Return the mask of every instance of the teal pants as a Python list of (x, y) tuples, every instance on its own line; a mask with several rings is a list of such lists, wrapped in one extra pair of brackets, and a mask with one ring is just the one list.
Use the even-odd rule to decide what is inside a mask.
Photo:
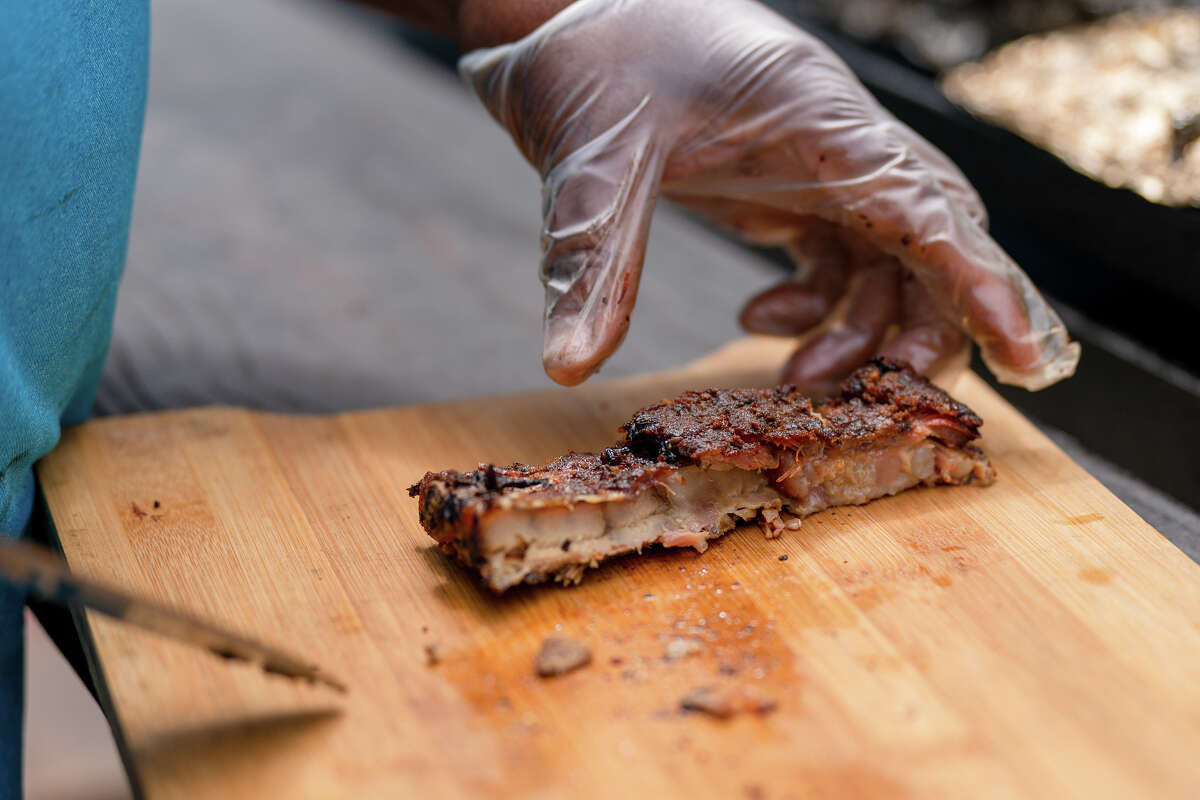
[[(62, 426), (82, 421), (89, 413), (108, 344), (127, 240), (147, 87), (149, 28), (148, 0), (0, 0), (0, 533), (20, 536), (28, 523), (34, 492), (33, 464), (57, 444)], [(0, 799), (21, 797), (21, 739), (23, 708), (23, 596), (5, 588), (0, 591)]]

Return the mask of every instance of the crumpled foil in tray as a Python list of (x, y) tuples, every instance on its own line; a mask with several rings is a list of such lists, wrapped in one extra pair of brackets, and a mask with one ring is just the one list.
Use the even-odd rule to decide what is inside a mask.
[(1111, 186), (1130, 188), (1152, 202), (1173, 206), (1200, 206), (1200, 11), (1177, 10), (1153, 14), (1123, 14), (1098, 23), (1025, 38), (1006, 45), (980, 61), (958, 67), (947, 74), (942, 85), (948, 97), (977, 116), (1008, 129), (1061, 158), (1077, 170)]

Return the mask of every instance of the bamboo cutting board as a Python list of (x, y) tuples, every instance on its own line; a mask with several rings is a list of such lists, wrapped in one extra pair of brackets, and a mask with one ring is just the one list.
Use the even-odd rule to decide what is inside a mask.
[[(677, 373), (526, 395), (323, 417), (283, 416), (220, 408), (96, 420), (70, 431), (39, 472), (63, 548), (74, 570), (137, 590), (308, 654), (352, 686), (346, 697), (268, 676), (88, 615), (100, 687), (136, 785), (150, 798), (716, 797), (720, 798), (901, 797), (1197, 797), (1200, 788), (1200, 569), (1089, 476), (977, 378), (966, 374), (950, 390), (985, 418), (983, 443), (1000, 473), (995, 486), (927, 489), (807, 519), (801, 531), (770, 542), (752, 527), (731, 532), (701, 556), (690, 550), (659, 551), (594, 570), (578, 588), (525, 588), (495, 598), (436, 550), (420, 528), (406, 488), (428, 469), (471, 468), (478, 461), (542, 460), (566, 450), (604, 447), (631, 410), (689, 387), (769, 383), (785, 351), (781, 343), (747, 339)], [(775, 712), (723, 720), (679, 711), (680, 697), (706, 684), (754, 692), (778, 702)], [(589, 642), (592, 665), (556, 679), (535, 678), (531, 662), (542, 637), (557, 632)], [(700, 652), (667, 661), (664, 648), (676, 636), (699, 643)]]

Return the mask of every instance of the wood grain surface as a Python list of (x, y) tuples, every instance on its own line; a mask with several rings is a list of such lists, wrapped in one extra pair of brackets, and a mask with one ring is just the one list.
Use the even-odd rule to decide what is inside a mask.
[[(63, 548), (73, 568), (304, 652), (350, 684), (348, 697), (269, 676), (89, 615), (99, 677), (138, 788), (151, 798), (592, 797), (808, 798), (813, 797), (1197, 797), (1200, 791), (1200, 568), (1138, 518), (972, 374), (947, 387), (985, 419), (983, 444), (999, 471), (995, 486), (929, 489), (808, 518), (801, 531), (770, 542), (756, 528), (739, 528), (699, 555), (690, 550), (655, 551), (592, 571), (578, 588), (522, 588), (496, 598), (435, 549), (419, 526), (407, 487), (428, 469), (469, 468), (479, 461), (541, 460), (568, 450), (606, 446), (631, 410), (689, 387), (769, 383), (785, 351), (782, 343), (747, 339), (675, 373), (533, 394), (330, 416), (287, 416), (218, 408), (103, 419), (70, 430), (39, 472)], [(723, 720), (679, 710), (680, 698), (701, 685), (770, 698), (777, 710)], [(535, 677), (532, 660), (543, 637), (557, 633), (588, 642), (592, 665), (552, 680)], [(665, 648), (675, 637), (697, 642), (698, 652), (668, 661)]]

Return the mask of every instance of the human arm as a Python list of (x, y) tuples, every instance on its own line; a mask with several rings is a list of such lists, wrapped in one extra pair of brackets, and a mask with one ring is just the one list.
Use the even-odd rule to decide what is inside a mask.
[(0, 313), (0, 533), (19, 534), (26, 521), (33, 489), (32, 464), (56, 444), (61, 425), (80, 421), (87, 415), (108, 343), (127, 238), (146, 93), (148, 54), (148, 4), (130, 0), (82, 10), (74, 0), (56, 0), (46, 3), (9, 5), (0, 14), (0, 105), (7, 121), (0, 128)]
[[(47, 0), (36, 3), (0, 3), (0, 220), (0, 535), (18, 535), (27, 527), (34, 491), (33, 464), (57, 443), (62, 425), (79, 422), (88, 414), (108, 343), (128, 232), (146, 92), (149, 40), (147, 0), (115, 0), (101, 5), (74, 0)], [(0, 796), (20, 795), (24, 598), (19, 590), (0, 590)]]
[(457, 42), (462, 52), (513, 42), (527, 35), (571, 3), (574, 0), (356, 0), (361, 4), (384, 10), (415, 25)]

